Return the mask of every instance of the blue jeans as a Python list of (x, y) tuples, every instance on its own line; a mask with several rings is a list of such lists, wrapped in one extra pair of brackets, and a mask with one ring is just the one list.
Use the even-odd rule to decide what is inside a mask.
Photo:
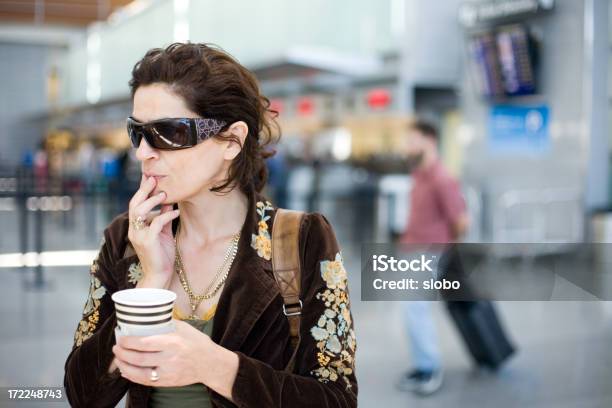
[(403, 303), (403, 309), (406, 327), (410, 342), (411, 355), (415, 369), (426, 371), (434, 371), (441, 368), (441, 361), (437, 331), (435, 325), (432, 312), (432, 302), (426, 301), (409, 301)]

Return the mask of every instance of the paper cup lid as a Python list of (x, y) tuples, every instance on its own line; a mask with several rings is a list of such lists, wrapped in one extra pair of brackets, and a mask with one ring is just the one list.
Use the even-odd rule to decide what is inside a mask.
[(170, 304), (175, 301), (177, 296), (174, 292), (165, 289), (151, 288), (135, 288), (131, 289), (128, 289), (115, 292), (111, 297), (114, 302), (122, 305), (131, 306), (160, 306)]

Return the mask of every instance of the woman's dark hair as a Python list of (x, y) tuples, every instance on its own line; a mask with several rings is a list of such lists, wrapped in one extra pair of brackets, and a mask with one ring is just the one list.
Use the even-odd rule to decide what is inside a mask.
[[(249, 130), (240, 154), (232, 161), (227, 178), (223, 184), (210, 189), (215, 192), (228, 191), (238, 185), (244, 193), (253, 187), (257, 192), (262, 190), (267, 180), (267, 173), (265, 159), (273, 155), (275, 151), (265, 151), (268, 144), (277, 142), (280, 137), (280, 129), (276, 120), (278, 112), (270, 109), (270, 101), (261, 93), (255, 76), (230, 55), (215, 45), (200, 43), (174, 43), (164, 49), (158, 48), (149, 50), (142, 59), (135, 64), (129, 84), (131, 90), (132, 100), (138, 87), (155, 83), (164, 83), (169, 85), (172, 91), (184, 98), (190, 110), (205, 118), (212, 118), (225, 121), (227, 124), (222, 131), (227, 130), (231, 124), (237, 121), (245, 121)], [(239, 143), (238, 137), (218, 135), (214, 137)]]

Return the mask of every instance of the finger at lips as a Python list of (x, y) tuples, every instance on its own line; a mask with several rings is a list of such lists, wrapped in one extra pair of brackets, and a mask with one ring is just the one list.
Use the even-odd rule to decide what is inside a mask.
[(140, 187), (134, 195), (130, 201), (130, 209), (134, 209), (144, 201), (146, 200), (150, 193), (154, 190), (156, 184), (156, 180), (154, 177), (150, 177), (143, 182)]

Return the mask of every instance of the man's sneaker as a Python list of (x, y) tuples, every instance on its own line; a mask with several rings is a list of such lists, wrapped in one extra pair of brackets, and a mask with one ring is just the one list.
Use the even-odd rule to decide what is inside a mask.
[(403, 391), (411, 391), (417, 394), (424, 396), (432, 394), (437, 391), (441, 387), (443, 380), (443, 374), (441, 369), (432, 371), (415, 370), (404, 374), (398, 383), (397, 387)]

